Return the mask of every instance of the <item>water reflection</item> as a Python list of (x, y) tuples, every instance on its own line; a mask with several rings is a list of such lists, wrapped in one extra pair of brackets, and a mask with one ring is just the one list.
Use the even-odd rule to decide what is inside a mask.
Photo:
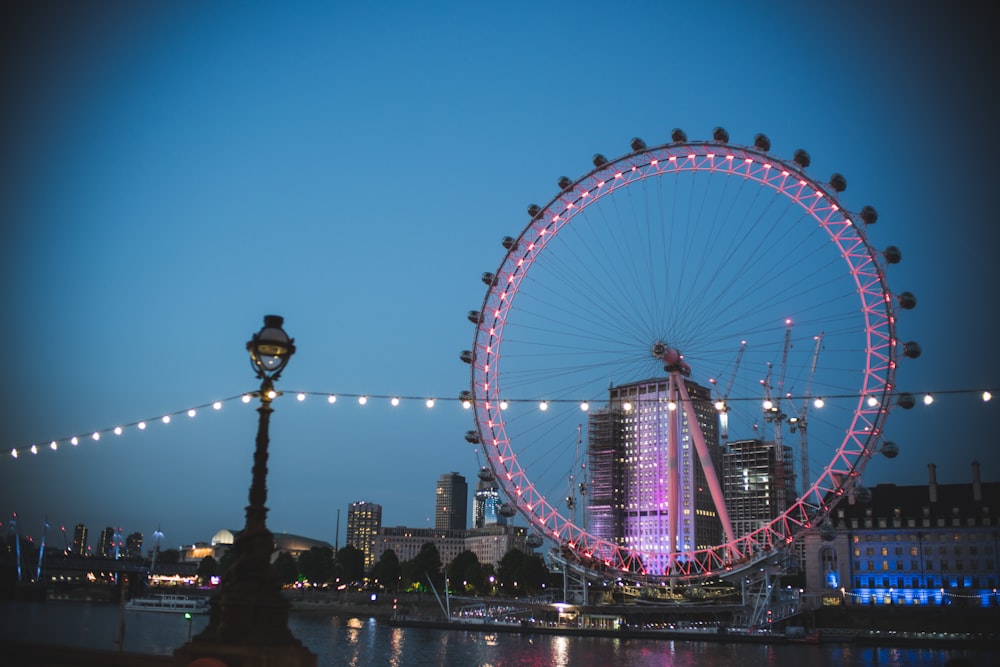
[[(1000, 664), (1000, 650), (976, 651), (865, 647), (856, 645), (769, 645), (540, 635), (500, 632), (486, 633), (390, 627), (371, 618), (317, 614), (291, 614), (290, 629), (318, 658), (318, 667), (386, 665), (393, 667), (423, 667), (460, 665), (464, 667), (536, 667), (588, 665), (623, 667), (781, 667), (788, 664), (812, 667), (941, 667), (949, 658), (962, 656), (978, 667)], [(116, 605), (73, 603), (0, 603), (0, 639), (108, 649), (113, 648), (118, 612)], [(187, 640), (187, 622), (173, 614), (133, 614), (126, 616), (125, 651), (168, 655)], [(199, 632), (207, 618), (198, 617), (192, 630)]]
[(392, 628), (390, 636), (390, 646), (389, 663), (391, 667), (401, 667), (403, 664), (402, 657), (404, 642), (404, 631), (399, 628)]

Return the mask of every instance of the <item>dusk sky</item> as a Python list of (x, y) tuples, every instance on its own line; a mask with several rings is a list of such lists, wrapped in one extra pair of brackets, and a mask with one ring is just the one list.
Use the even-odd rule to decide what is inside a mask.
[[(452, 399), (469, 386), (469, 368), (458, 359), (475, 333), (465, 314), (483, 303), (482, 271), (495, 271), (504, 254), (500, 239), (524, 228), (528, 203), (544, 204), (558, 193), (557, 178), (585, 175), (595, 152), (617, 158), (637, 135), (651, 146), (668, 142), (674, 126), (701, 140), (723, 125), (738, 145), (766, 132), (775, 155), (787, 159), (801, 146), (813, 157), (808, 173), (823, 181), (841, 171), (850, 185), (840, 198), (848, 209), (878, 208), (873, 245), (898, 245), (904, 260), (887, 271), (892, 292), (913, 291), (917, 309), (899, 313), (899, 338), (920, 342), (923, 356), (900, 361), (898, 389), (937, 395), (933, 406), (891, 411), (885, 435), (901, 447), (896, 460), (873, 459), (863, 483), (925, 484), (931, 462), (941, 483), (970, 482), (972, 460), (980, 460), (984, 481), (1000, 481), (999, 401), (982, 402), (982, 389), (1000, 390), (998, 219), (995, 204), (1000, 107), (994, 92), (997, 24), (966, 3), (637, 2), (633, 3), (161, 2), (27, 2), (0, 12), (0, 209), (5, 350), (0, 469), (0, 535), (16, 511), (21, 533), (38, 538), (47, 515), (50, 544), (60, 545), (59, 526), (88, 525), (92, 544), (103, 526), (163, 535), (165, 548), (209, 540), (218, 529), (243, 527), (257, 417), (255, 405), (229, 399), (258, 388), (244, 345), (268, 313), (280, 314), (299, 348), (280, 381), (271, 424), (268, 527), (334, 543), (338, 509), (342, 544), (348, 504), (361, 499), (382, 504), (384, 525), (433, 526), (435, 480), (455, 470), (474, 483), (479, 462), (463, 435), (474, 422), (454, 399), (426, 408), (425, 398)], [(146, 420), (149, 426), (95, 439), (89, 434)], [(395, 409), (382, 397), (361, 407), (352, 395), (405, 397)]]

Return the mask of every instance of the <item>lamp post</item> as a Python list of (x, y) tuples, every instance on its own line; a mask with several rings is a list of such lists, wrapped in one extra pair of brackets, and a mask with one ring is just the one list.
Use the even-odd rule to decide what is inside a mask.
[(294, 340), (282, 329), (283, 317), (267, 314), (262, 328), (246, 344), (252, 365), (261, 384), (259, 392), (258, 423), (251, 481), (245, 513), (245, 527), (237, 536), (232, 547), (234, 554), (233, 563), (223, 575), (219, 593), (210, 600), (210, 618), (205, 629), (174, 654), (179, 665), (187, 665), (199, 658), (215, 658), (229, 667), (248, 665), (274, 667), (316, 667), (316, 657), (291, 634), (288, 625), (290, 603), (282, 596), (280, 583), (270, 561), (274, 548), (274, 536), (266, 527), (267, 471), (271, 402), (278, 395), (273, 386), (295, 351)]

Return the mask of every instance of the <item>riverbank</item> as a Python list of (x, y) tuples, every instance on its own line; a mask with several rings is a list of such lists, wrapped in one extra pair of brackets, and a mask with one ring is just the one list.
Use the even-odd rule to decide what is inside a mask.
[(775, 632), (750, 633), (730, 630), (722, 631), (696, 631), (673, 629), (632, 627), (624, 625), (615, 628), (579, 627), (567, 625), (555, 625), (526, 621), (514, 623), (455, 619), (451, 620), (396, 616), (388, 619), (390, 626), (491, 633), (510, 633), (552, 635), (575, 637), (595, 637), (677, 641), (767, 644), (855, 644), (873, 646), (896, 646), (932, 648), (1000, 649), (1000, 635), (978, 635), (969, 633), (865, 631), (836, 628), (818, 628), (803, 636), (791, 636)]

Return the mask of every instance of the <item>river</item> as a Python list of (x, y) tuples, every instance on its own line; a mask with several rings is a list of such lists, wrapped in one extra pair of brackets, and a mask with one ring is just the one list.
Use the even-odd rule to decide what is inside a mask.
[[(986, 651), (872, 647), (847, 644), (777, 645), (557, 636), (510, 633), (489, 633), (390, 627), (385, 621), (317, 613), (293, 613), (290, 618), (291, 632), (317, 655), (319, 667), (364, 666), (559, 667), (597, 665), (603, 667), (774, 667), (786, 665), (807, 665), (811, 667), (942, 667), (952, 657), (961, 657), (978, 667), (991, 667), (1000, 664), (1000, 649)], [(118, 606), (105, 603), (51, 600), (47, 602), (0, 601), (0, 639), (108, 649), (115, 647), (119, 615)], [(167, 655), (186, 642), (190, 633), (197, 634), (207, 622), (207, 616), (196, 616), (189, 622), (179, 614), (125, 611), (124, 651)]]

